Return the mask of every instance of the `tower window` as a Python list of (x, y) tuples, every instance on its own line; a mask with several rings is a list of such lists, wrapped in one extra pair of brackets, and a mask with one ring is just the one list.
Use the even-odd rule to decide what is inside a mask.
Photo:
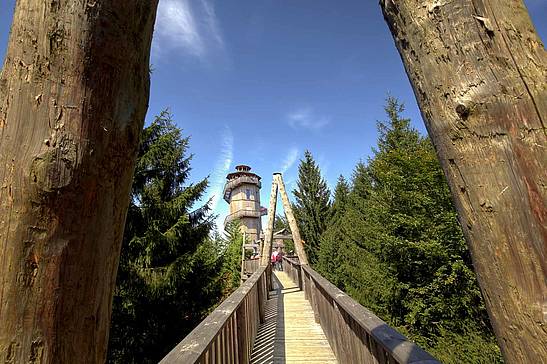
[(249, 201), (251, 194), (251, 193), (250, 189), (246, 189), (246, 197)]

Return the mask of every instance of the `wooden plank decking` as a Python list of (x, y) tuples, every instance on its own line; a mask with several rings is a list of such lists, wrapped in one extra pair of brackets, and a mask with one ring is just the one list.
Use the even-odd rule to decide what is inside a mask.
[(320, 325), (315, 322), (313, 311), (309, 303), (304, 296), (304, 292), (299, 290), (288, 275), (284, 272), (275, 271), (273, 277), (273, 284), (275, 291), (271, 292), (271, 299), (267, 301), (265, 311), (265, 322), (259, 327), (251, 358), (251, 363), (258, 364), (280, 364), (285, 363), (326, 364), (337, 363), (333, 352)]

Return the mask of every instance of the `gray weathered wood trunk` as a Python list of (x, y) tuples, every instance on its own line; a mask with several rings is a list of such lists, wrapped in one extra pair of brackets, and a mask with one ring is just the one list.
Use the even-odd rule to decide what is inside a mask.
[(286, 217), (290, 227), (296, 252), (299, 259), (300, 264), (307, 265), (308, 261), (307, 255), (303, 245), (297, 222), (292, 209), (291, 204), (286, 191), (282, 176), (281, 174), (274, 174), (274, 182), (278, 185), (281, 196), (283, 206)]
[(521, 0), (382, 0), (381, 5), (411, 82), (425, 122), (450, 185), (463, 230), (470, 249), (492, 323), (507, 363), (534, 363), (547, 362), (547, 306), (546, 207), (547, 153), (545, 121), (547, 117), (547, 55)]
[(0, 75), (0, 361), (8, 363), (101, 363), (105, 361), (113, 290), (138, 140), (147, 108), (149, 89), (149, 52), (157, 1), (79, 0), (74, 1), (58, 0), (41, 1), (17, 0), (6, 59)]
[(261, 265), (269, 265), (272, 252), (273, 237), (274, 231), (274, 227), (276, 212), (277, 200), (278, 186), (274, 180), (272, 183), (269, 206), (268, 211), (268, 223), (265, 234), (264, 241), (262, 249), (261, 261)]

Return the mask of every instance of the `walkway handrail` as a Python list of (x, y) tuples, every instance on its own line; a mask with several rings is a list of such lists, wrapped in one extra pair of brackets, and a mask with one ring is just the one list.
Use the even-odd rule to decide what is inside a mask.
[(298, 288), (299, 287), (301, 291), (303, 289), (302, 280), (302, 275), (301, 264), (300, 264), (297, 256), (283, 256), (283, 268), (284, 270), (294, 282), (298, 284)]
[(291, 258), (285, 258), (285, 269), (295, 283), (302, 279), (306, 299), (309, 300), (314, 312), (316, 322), (320, 323), (327, 338), (339, 362), (344, 363), (367, 363), (432, 364), (441, 364), (438, 360), (409, 340), (335, 286), (307, 265), (300, 265), (297, 259)]
[(243, 284), (226, 299), (189, 334), (172, 350), (161, 360), (159, 364), (186, 364), (202, 362), (209, 363), (245, 363), (249, 362), (250, 357), (259, 324), (264, 321), (264, 305), (267, 298), (267, 281), (269, 266), (262, 266)]

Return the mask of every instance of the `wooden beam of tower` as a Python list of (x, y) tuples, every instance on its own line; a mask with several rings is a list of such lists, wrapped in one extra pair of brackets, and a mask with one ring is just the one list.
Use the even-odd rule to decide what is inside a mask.
[(302, 241), (298, 227), (291, 206), (290, 202), (287, 195), (281, 173), (275, 173), (274, 176), (274, 181), (278, 186), (280, 192), (284, 210), (287, 219), (289, 223), (295, 247), (296, 252), (299, 258), (300, 264), (308, 264), (307, 256), (303, 246)]
[(261, 261), (261, 265), (268, 265), (270, 261), (270, 257), (272, 253), (272, 245), (274, 229), (274, 225), (276, 212), (277, 196), (278, 186), (275, 180), (275, 173), (273, 179), (270, 197), (270, 202), (268, 212), (268, 223), (267, 228), (265, 234), (264, 245), (262, 251)]

